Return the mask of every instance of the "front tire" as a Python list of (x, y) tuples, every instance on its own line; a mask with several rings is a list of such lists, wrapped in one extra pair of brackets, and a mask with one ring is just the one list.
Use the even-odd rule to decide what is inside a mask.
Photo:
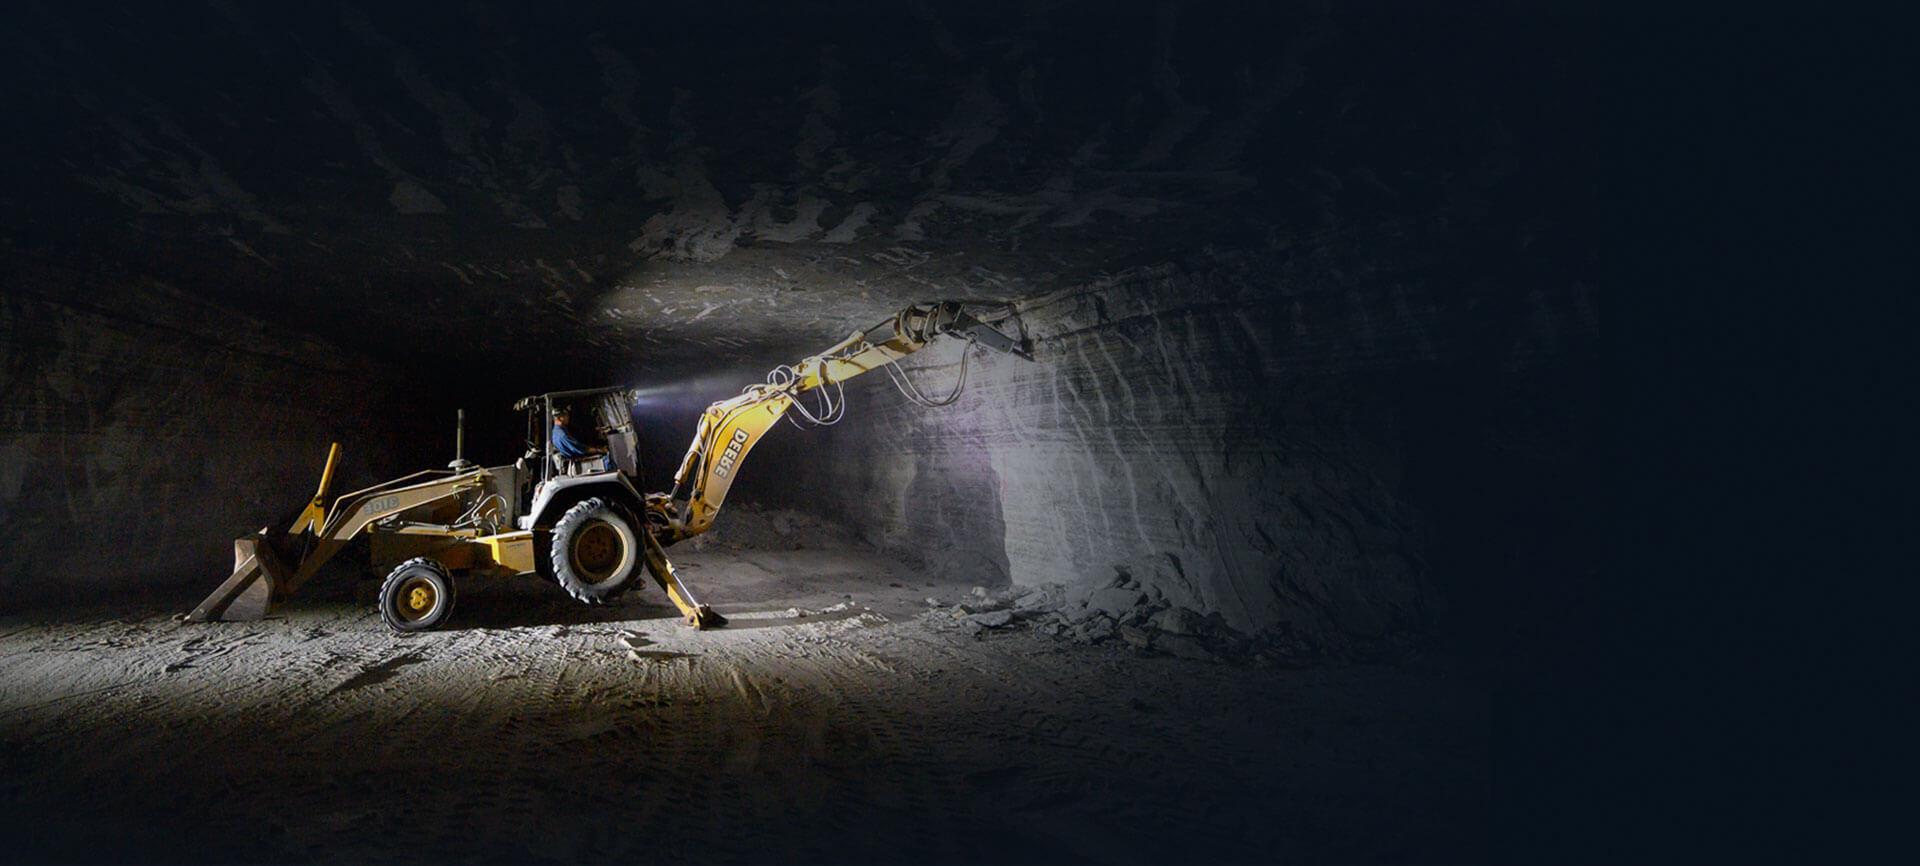
[(384, 622), (396, 632), (407, 633), (428, 630), (444, 622), (452, 609), (455, 599), (454, 584), (449, 572), (437, 562), (429, 558), (419, 557), (404, 562), (393, 570), (382, 584), (379, 597), (379, 611)]
[(604, 604), (628, 589), (642, 567), (641, 540), (633, 520), (621, 509), (599, 498), (589, 498), (569, 508), (554, 527), (550, 557), (555, 580), (573, 597), (586, 604)]

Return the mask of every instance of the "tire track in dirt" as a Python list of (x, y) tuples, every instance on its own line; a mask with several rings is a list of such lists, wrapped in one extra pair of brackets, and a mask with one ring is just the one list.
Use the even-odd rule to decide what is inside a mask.
[(975, 834), (949, 813), (956, 792), (952, 779), (925, 772), (938, 746), (920, 725), (901, 721), (901, 698), (891, 686), (900, 676), (897, 665), (839, 636), (874, 624), (846, 620), (778, 629), (754, 646), (748, 661), (781, 673), (771, 678), (761, 677), (772, 710), (766, 722), (761, 773), (776, 775), (775, 786), (789, 805), (807, 818), (809, 840), (834, 840), (792, 850), (797, 859), (848, 859), (897, 857), (902, 850), (949, 851)]
[[(1087, 714), (1104, 688), (1090, 688), (1085, 675), (1049, 653), (1050, 643), (1025, 635), (953, 640), (946, 632), (896, 634), (897, 642), (920, 648), (922, 652), (898, 651), (911, 658), (929, 657), (927, 676), (913, 681), (928, 684), (941, 713), (967, 721), (943, 741), (964, 796), (978, 805), (978, 819), (1007, 827), (1045, 858), (1121, 862), (1137, 856), (1115, 829), (1132, 828), (1136, 833), (1159, 825), (1158, 806), (1119, 801), (1119, 811), (1088, 809), (1090, 804), (1115, 804), (1108, 792), (1127, 788), (1141, 777), (1130, 774), (1145, 753), (1190, 751), (1193, 747), (1168, 736), (1121, 747), (1136, 738), (1113, 736), (1111, 720)], [(959, 688), (941, 682), (961, 678)]]
[[(1422, 693), (1381, 688), (1403, 672), (1254, 672), (1065, 643), (1019, 629), (970, 633), (942, 619), (887, 621), (864, 610), (765, 617), (752, 628), (691, 633), (657, 618), (390, 635), (369, 612), (326, 610), (257, 623), (191, 627), (112, 621), (10, 631), (0, 641), (0, 757), (13, 761), (6, 784), (46, 805), (56, 837), (84, 851), (93, 828), (74, 814), (115, 815), (128, 839), (223, 839), (219, 856), (256, 862), (376, 859), (538, 861), (1138, 861), (1174, 851), (1199, 860), (1384, 856), (1394, 851), (1467, 851), (1456, 808), (1435, 801), (1474, 783), (1455, 771), (1484, 753), (1459, 733), (1477, 723), (1444, 683)], [(1407, 778), (1432, 794), (1394, 795)]]
[[(470, 844), (475, 829), (517, 824), (487, 832), (503, 836), (533, 830), (524, 817), (543, 806), (526, 786), (496, 784), (513, 767), (525, 767), (508, 724), (557, 691), (560, 672), (537, 658), (524, 662), (530, 675), (495, 679), (517, 661), (514, 648), (526, 635), (472, 630), (395, 637), (354, 657), (352, 675), (309, 700), (301, 713), (301, 760), (334, 765), (334, 770), (286, 787), (282, 794), (294, 800), (330, 804), (323, 819), (306, 826), (292, 822), (286, 829), (290, 854), (326, 850), (332, 855), (356, 850), (367, 859), (391, 855), (391, 838), (417, 839), (424, 851)], [(484, 689), (449, 685), (472, 682), (492, 683)], [(381, 732), (373, 742), (363, 740), (369, 730)], [(486, 785), (486, 772), (503, 774)], [(382, 671), (392, 676), (366, 679)]]

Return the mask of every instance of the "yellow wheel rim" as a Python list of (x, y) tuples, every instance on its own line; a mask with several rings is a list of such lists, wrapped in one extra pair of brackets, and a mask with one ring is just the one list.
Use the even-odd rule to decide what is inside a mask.
[(589, 582), (598, 583), (611, 577), (625, 559), (625, 539), (614, 527), (603, 521), (596, 521), (585, 526), (576, 534), (571, 552), (575, 572)]
[(430, 614), (437, 604), (438, 594), (432, 582), (424, 577), (413, 577), (404, 582), (400, 588), (398, 610), (400, 616), (409, 621), (416, 621)]

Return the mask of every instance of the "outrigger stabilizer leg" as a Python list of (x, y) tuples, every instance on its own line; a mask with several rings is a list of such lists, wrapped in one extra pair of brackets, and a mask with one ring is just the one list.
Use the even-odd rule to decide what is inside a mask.
[(645, 561), (648, 570), (670, 599), (685, 617), (688, 625), (698, 630), (724, 626), (728, 620), (705, 604), (699, 603), (688, 589), (678, 580), (671, 562), (665, 554), (664, 549), (650, 531), (641, 533), (644, 539)]

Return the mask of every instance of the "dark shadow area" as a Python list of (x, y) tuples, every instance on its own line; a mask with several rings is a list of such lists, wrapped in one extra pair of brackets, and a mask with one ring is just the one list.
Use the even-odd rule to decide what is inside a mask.
[(462, 586), (446, 627), (451, 630), (524, 628), (540, 626), (570, 626), (613, 622), (675, 620), (680, 616), (675, 608), (657, 599), (657, 588), (650, 594), (632, 590), (607, 605), (589, 605), (578, 602), (558, 587), (533, 576), (488, 581), (472, 587)]
[(1620, 408), (1599, 402), (1595, 367), (1590, 361), (1528, 370), (1485, 369), (1470, 376), (1449, 365), (1401, 377), (1408, 496), (1427, 524), (1426, 553), (1432, 576), (1447, 602), (1448, 615), (1438, 623), (1449, 646), (1486, 661), (1505, 658), (1553, 639), (1566, 623), (1580, 616), (1576, 591), (1602, 581), (1622, 546), (1637, 543), (1629, 528), (1656, 504), (1621, 502), (1615, 495), (1618, 479), (1610, 472), (1620, 445), (1606, 439)]
[(393, 679), (403, 667), (424, 661), (424, 653), (416, 651), (397, 656), (363, 668), (351, 678), (335, 687), (330, 694), (344, 692), (376, 685)]

